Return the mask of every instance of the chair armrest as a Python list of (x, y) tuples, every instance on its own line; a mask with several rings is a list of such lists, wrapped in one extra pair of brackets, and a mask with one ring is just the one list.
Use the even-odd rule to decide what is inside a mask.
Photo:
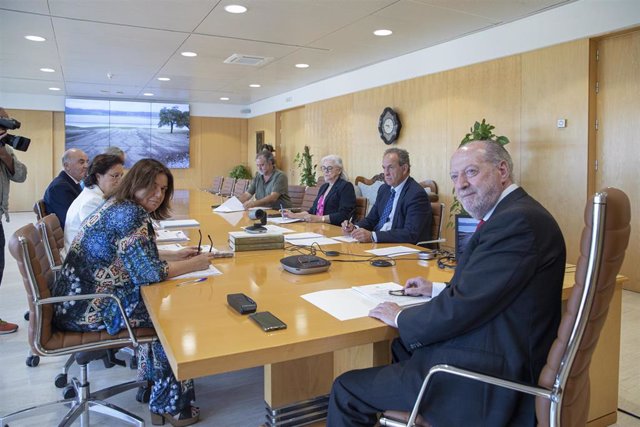
[(51, 297), (35, 301), (36, 305), (41, 305), (52, 304), (70, 301), (75, 301), (102, 298), (109, 298), (115, 300), (115, 301), (122, 316), (133, 347), (137, 347), (139, 343), (137, 338), (133, 331), (128, 318), (120, 300), (117, 296), (110, 294), (99, 293), (101, 294), (87, 294), (71, 296), (67, 296)]
[(386, 425), (395, 427), (402, 425), (409, 427), (414, 426), (418, 413), (422, 399), (431, 379), (435, 374), (442, 373), (450, 374), (493, 385), (551, 400), (553, 395), (552, 391), (542, 387), (534, 386), (524, 383), (505, 379), (445, 364), (440, 364), (432, 367), (424, 380), (413, 409), (409, 418), (406, 424), (388, 424), (389, 420), (385, 419), (386, 424), (381, 423), (381, 425)]

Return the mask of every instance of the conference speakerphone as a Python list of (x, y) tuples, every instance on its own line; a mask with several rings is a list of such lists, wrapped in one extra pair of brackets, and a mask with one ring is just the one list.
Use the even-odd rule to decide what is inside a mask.
[(303, 275), (323, 272), (328, 270), (331, 265), (331, 262), (317, 256), (311, 255), (296, 255), (283, 258), (280, 261), (284, 269), (289, 272), (295, 274)]

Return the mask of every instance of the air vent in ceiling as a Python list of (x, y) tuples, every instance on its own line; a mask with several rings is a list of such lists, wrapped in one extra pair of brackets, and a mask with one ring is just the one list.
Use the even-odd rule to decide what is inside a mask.
[(227, 58), (223, 63), (231, 64), (253, 66), (260, 66), (265, 64), (272, 58), (263, 57), (255, 55), (234, 54)]

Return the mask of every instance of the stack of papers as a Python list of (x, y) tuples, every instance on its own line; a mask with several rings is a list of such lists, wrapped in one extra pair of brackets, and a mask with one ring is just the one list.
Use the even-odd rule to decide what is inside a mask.
[(392, 257), (404, 255), (408, 255), (420, 252), (420, 249), (410, 248), (412, 247), (398, 246), (388, 247), (384, 248), (368, 250), (364, 252), (370, 253), (377, 256), (385, 256)]
[(200, 223), (194, 219), (185, 219), (183, 220), (164, 220), (159, 222), (159, 224), (162, 229), (171, 228), (199, 227)]
[(348, 320), (368, 316), (369, 311), (381, 303), (386, 301), (393, 302), (403, 307), (419, 304), (429, 301), (432, 298), (424, 296), (419, 297), (399, 296), (389, 295), (389, 290), (400, 290), (404, 288), (400, 285), (393, 282), (384, 283), (360, 286), (353, 287), (349, 289), (339, 289), (320, 291), (302, 295), (302, 298), (316, 306), (339, 320)]
[(278, 224), (284, 224), (291, 223), (300, 222), (303, 220), (294, 218), (274, 217), (272, 217), (267, 219), (267, 221), (272, 222)]
[(156, 230), (157, 242), (171, 242), (188, 241), (189, 239), (185, 233), (180, 230), (169, 230), (159, 229), (161, 230)]
[(325, 245), (336, 244), (341, 243), (336, 240), (329, 238), (325, 237), (321, 234), (309, 232), (303, 233), (297, 233), (285, 235), (285, 241), (288, 243), (299, 246), (311, 246), (312, 244)]

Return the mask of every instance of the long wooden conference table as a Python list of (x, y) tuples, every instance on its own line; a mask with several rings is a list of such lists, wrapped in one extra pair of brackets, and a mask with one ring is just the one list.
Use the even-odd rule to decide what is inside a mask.
[[(280, 426), (302, 425), (322, 418), (326, 412), (326, 396), (335, 377), (348, 370), (385, 364), (390, 361), (389, 342), (397, 335), (395, 330), (374, 319), (366, 317), (342, 322), (303, 299), (301, 295), (317, 291), (386, 282), (404, 283), (408, 278), (420, 275), (435, 281), (448, 281), (453, 271), (439, 269), (434, 260), (425, 261), (409, 256), (399, 257), (394, 267), (375, 267), (353, 255), (363, 255), (365, 250), (394, 245), (376, 244), (341, 243), (324, 247), (347, 255), (326, 258), (333, 262), (328, 272), (306, 275), (295, 275), (282, 270), (280, 258), (300, 253), (286, 245), (284, 250), (268, 250), (235, 253), (235, 257), (215, 259), (213, 264), (223, 275), (212, 276), (203, 282), (178, 287), (175, 279), (143, 288), (142, 295), (176, 377), (181, 380), (195, 378), (257, 366), (264, 366), (264, 397), (266, 404), (267, 425)], [(605, 426), (616, 422), (620, 336), (622, 276), (618, 282), (609, 313), (591, 367), (591, 404), (589, 418), (589, 426)], [(212, 212), (212, 206), (223, 202), (221, 198), (200, 190), (183, 190), (175, 192), (174, 209), (176, 218), (192, 218), (198, 220), (206, 245), (210, 234), (216, 249), (227, 249), (228, 232), (253, 223), (245, 213), (217, 214)], [(270, 311), (286, 323), (288, 329), (265, 333), (245, 315), (240, 315), (226, 304), (226, 294), (243, 292), (257, 302), (258, 311)], [(284, 226), (298, 232), (309, 231), (332, 237), (341, 235), (339, 227), (326, 224), (292, 223)], [(573, 282), (573, 269), (567, 268), (563, 300), (568, 298)], [(198, 245), (198, 229), (183, 229), (191, 238), (189, 245)]]

